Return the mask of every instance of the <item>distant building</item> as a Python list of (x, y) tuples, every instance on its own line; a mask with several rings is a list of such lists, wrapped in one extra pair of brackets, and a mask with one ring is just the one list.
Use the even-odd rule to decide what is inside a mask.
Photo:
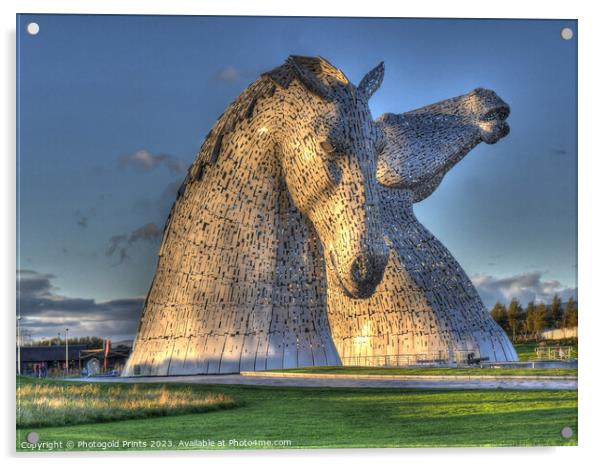
[[(86, 345), (69, 345), (69, 373), (73, 375), (94, 375), (108, 373), (120, 373), (131, 351), (131, 343), (125, 342), (119, 342), (109, 350), (106, 356), (106, 367), (104, 349), (91, 349)], [(60, 346), (41, 346), (21, 347), (21, 375), (40, 377), (64, 376), (65, 372), (66, 349), (64, 345)]]
[[(42, 377), (64, 374), (66, 362), (66, 346), (45, 346), (21, 347), (20, 351), (21, 371), (21, 375), (26, 375)], [(69, 367), (70, 372), (79, 370), (80, 353), (88, 348), (86, 345), (69, 345), (68, 351)]]
[(105, 358), (104, 349), (89, 349), (81, 352), (81, 369), (82, 375), (91, 376), (107, 373), (112, 373), (116, 375), (120, 374), (131, 352), (131, 345), (123, 344), (118, 344), (117, 346), (111, 347), (106, 356), (106, 369), (105, 366)]

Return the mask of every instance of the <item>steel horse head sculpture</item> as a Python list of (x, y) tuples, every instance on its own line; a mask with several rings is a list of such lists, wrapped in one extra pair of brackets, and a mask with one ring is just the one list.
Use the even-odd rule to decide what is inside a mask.
[(382, 62), (354, 86), (341, 71), (322, 58), (291, 56), (284, 64), (263, 75), (240, 94), (213, 126), (181, 187), (165, 227), (156, 273), (147, 296), (133, 350), (122, 375), (165, 375), (232, 372), (306, 366), (335, 365), (355, 357), (433, 350), (475, 349), (498, 360), (513, 360), (517, 356), (502, 330), (491, 320), (470, 281), (446, 249), (413, 217), (411, 205), (432, 193), (447, 171), (480, 141), (492, 143), (506, 134), (508, 107), (493, 92), (481, 90), (403, 115), (387, 114), (374, 121), (368, 107), (368, 100), (379, 87), (385, 74)]
[(326, 311), (325, 259), (345, 297), (362, 298), (371, 295), (381, 279), (389, 257), (379, 213), (376, 180), (376, 127), (368, 108), (368, 99), (379, 85), (370, 73), (356, 88), (340, 71), (321, 58), (291, 57), (281, 66), (259, 77), (228, 107), (209, 133), (181, 188), (166, 225), (157, 270), (146, 301), (132, 355), (125, 370), (126, 375), (236, 372), (240, 370), (335, 364), (341, 363), (330, 335)]
[(491, 361), (517, 361), (517, 355), (505, 332), (493, 321), (470, 280), (451, 254), (414, 216), (413, 204), (426, 198), (438, 187), (446, 173), (480, 142), (492, 144), (510, 133), (506, 120), (511, 109), (493, 91), (476, 89), (470, 93), (402, 114), (385, 114), (377, 119), (377, 126), (384, 135), (384, 143), (378, 155), (377, 168), (379, 198), (385, 235), (391, 246), (390, 258), (383, 279), (372, 296), (364, 300), (351, 299), (335, 288), (328, 289), (328, 309), (332, 335), (343, 364), (413, 364), (422, 361), (452, 361), (465, 360), (472, 354), (475, 359), (487, 358)]

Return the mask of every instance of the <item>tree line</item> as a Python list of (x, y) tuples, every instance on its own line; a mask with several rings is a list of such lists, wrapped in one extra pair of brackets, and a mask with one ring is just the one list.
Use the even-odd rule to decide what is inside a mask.
[(578, 313), (577, 302), (571, 297), (564, 305), (558, 295), (555, 295), (551, 304), (529, 302), (525, 308), (514, 298), (508, 306), (497, 302), (490, 311), (491, 316), (506, 332), (514, 342), (518, 339), (536, 339), (543, 330), (577, 327), (578, 323)]
[[(88, 348), (93, 349), (103, 348), (103, 344), (104, 340), (102, 338), (95, 336), (88, 336), (84, 337), (78, 337), (68, 338), (68, 345), (87, 345)], [(65, 339), (57, 337), (42, 339), (32, 340), (23, 343), (23, 346), (50, 346), (65, 345)]]

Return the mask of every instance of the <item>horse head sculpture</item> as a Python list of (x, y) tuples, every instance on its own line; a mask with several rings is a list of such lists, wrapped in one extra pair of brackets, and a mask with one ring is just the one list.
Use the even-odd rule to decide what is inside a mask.
[(463, 96), (399, 115), (387, 114), (373, 121), (367, 102), (383, 81), (384, 67), (381, 62), (354, 87), (341, 71), (322, 58), (291, 56), (280, 66), (264, 74), (241, 93), (216, 122), (204, 141), (181, 187), (165, 227), (156, 273), (146, 300), (136, 339), (123, 375), (159, 375), (211, 373), (341, 364), (341, 358), (360, 355), (386, 356), (438, 350), (472, 349), (495, 360), (514, 360), (517, 355), (502, 330), (490, 318), (469, 279), (448, 251), (415, 219), (411, 205), (432, 193), (448, 170), (480, 142), (493, 143), (508, 133), (508, 106), (492, 92), (479, 89)]
[(368, 107), (368, 100), (380, 84), (384, 70), (382, 64), (369, 73), (357, 87), (350, 83), (342, 72), (323, 59), (291, 56), (284, 65), (267, 74), (280, 87), (282, 106), (274, 110), (275, 117), (266, 128), (272, 134), (289, 192), (296, 207), (309, 218), (316, 230), (323, 246), (326, 260), (336, 276), (338, 285), (351, 297), (359, 298), (371, 295), (381, 279), (388, 257), (388, 249), (384, 241), (376, 193), (375, 171), (377, 132)]
[(413, 204), (426, 198), (438, 187), (447, 172), (480, 143), (494, 144), (510, 132), (506, 120), (510, 111), (509, 106), (492, 91), (479, 88), (466, 94), (401, 114), (386, 113), (377, 119), (378, 128), (382, 133), (382, 148), (378, 154), (377, 169), (378, 189), (385, 235), (390, 242), (391, 257), (382, 280), (373, 296), (363, 300), (351, 300), (335, 289), (329, 289), (329, 319), (335, 344), (344, 364), (362, 365), (375, 362), (364, 358), (377, 357), (408, 364), (417, 363), (420, 358), (458, 362), (467, 358), (468, 353), (494, 361), (515, 361), (518, 357), (509, 339), (488, 313), (471, 281), (449, 251), (415, 218)]
[(469, 93), (402, 114), (387, 113), (378, 118), (378, 123), (384, 133), (385, 146), (378, 160), (377, 177), (380, 184), (392, 188), (412, 190), (415, 194), (415, 203), (429, 196), (440, 183), (446, 173), (480, 142), (494, 144), (509, 133), (509, 127), (505, 120), (510, 112), (510, 107), (491, 90), (477, 88)]
[(148, 294), (132, 354), (124, 371), (126, 375), (236, 372), (241, 370), (341, 364), (333, 343), (326, 313), (326, 272), (331, 279), (329, 284), (354, 299), (370, 296), (382, 278), (388, 257), (377, 197), (376, 161), (379, 131), (368, 110), (368, 100), (382, 80), (383, 66), (379, 65), (355, 87), (344, 74), (322, 58), (291, 56), (280, 66), (264, 74), (243, 91), (218, 119), (205, 139), (181, 187), (166, 224), (155, 277)]

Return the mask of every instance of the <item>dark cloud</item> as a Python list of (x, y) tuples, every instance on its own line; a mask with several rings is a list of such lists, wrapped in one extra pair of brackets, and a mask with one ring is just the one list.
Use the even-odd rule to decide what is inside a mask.
[(491, 307), (497, 302), (508, 304), (513, 298), (517, 298), (521, 303), (526, 303), (530, 301), (542, 301), (547, 303), (551, 302), (554, 295), (558, 294), (563, 300), (567, 300), (571, 296), (577, 299), (577, 292), (576, 288), (565, 288), (558, 280), (542, 280), (542, 273), (538, 271), (502, 278), (485, 275), (474, 275), (471, 279), (478, 291), (486, 306)]
[(153, 170), (160, 166), (165, 166), (171, 173), (182, 173), (186, 172), (187, 168), (186, 164), (178, 159), (174, 156), (169, 154), (160, 154), (154, 155), (145, 150), (140, 150), (130, 154), (126, 155), (120, 158), (119, 163), (120, 167), (124, 168), (128, 167), (132, 167), (142, 172), (148, 172)]
[(87, 228), (89, 224), (90, 216), (96, 216), (96, 209), (97, 208), (94, 207), (85, 209), (85, 213), (78, 209), (75, 213), (76, 224), (83, 228)]
[(216, 79), (220, 81), (227, 82), (233, 82), (238, 80), (241, 76), (240, 72), (236, 68), (229, 66), (218, 71), (216, 75)]
[(17, 270), (17, 293), (37, 297), (49, 296), (52, 289), (51, 280), (56, 277), (51, 274), (42, 274), (30, 269)]
[(116, 265), (120, 264), (129, 258), (127, 254), (127, 250), (128, 248), (127, 243), (128, 235), (113, 235), (109, 240), (109, 245), (105, 253), (105, 255), (110, 257), (115, 255), (119, 255), (119, 261)]
[(77, 213), (76, 211), (76, 224), (83, 228), (87, 228), (89, 220), (88, 217), (82, 214), (78, 211)]
[(109, 257), (117, 256), (119, 260), (115, 265), (119, 265), (129, 258), (128, 252), (131, 247), (140, 242), (144, 242), (153, 243), (161, 238), (162, 230), (154, 223), (149, 223), (134, 230), (128, 234), (121, 234), (112, 236), (109, 240), (109, 245), (106, 250), (105, 254)]
[(144, 299), (140, 297), (124, 299), (118, 299), (101, 302), (91, 299), (67, 297), (55, 293), (56, 289), (51, 282), (56, 277), (51, 274), (45, 274), (30, 270), (17, 270), (17, 303), (22, 319), (21, 323), (24, 330), (36, 338), (54, 336), (59, 332), (64, 332), (65, 327), (69, 328), (70, 335), (77, 336), (130, 337), (135, 334)]

